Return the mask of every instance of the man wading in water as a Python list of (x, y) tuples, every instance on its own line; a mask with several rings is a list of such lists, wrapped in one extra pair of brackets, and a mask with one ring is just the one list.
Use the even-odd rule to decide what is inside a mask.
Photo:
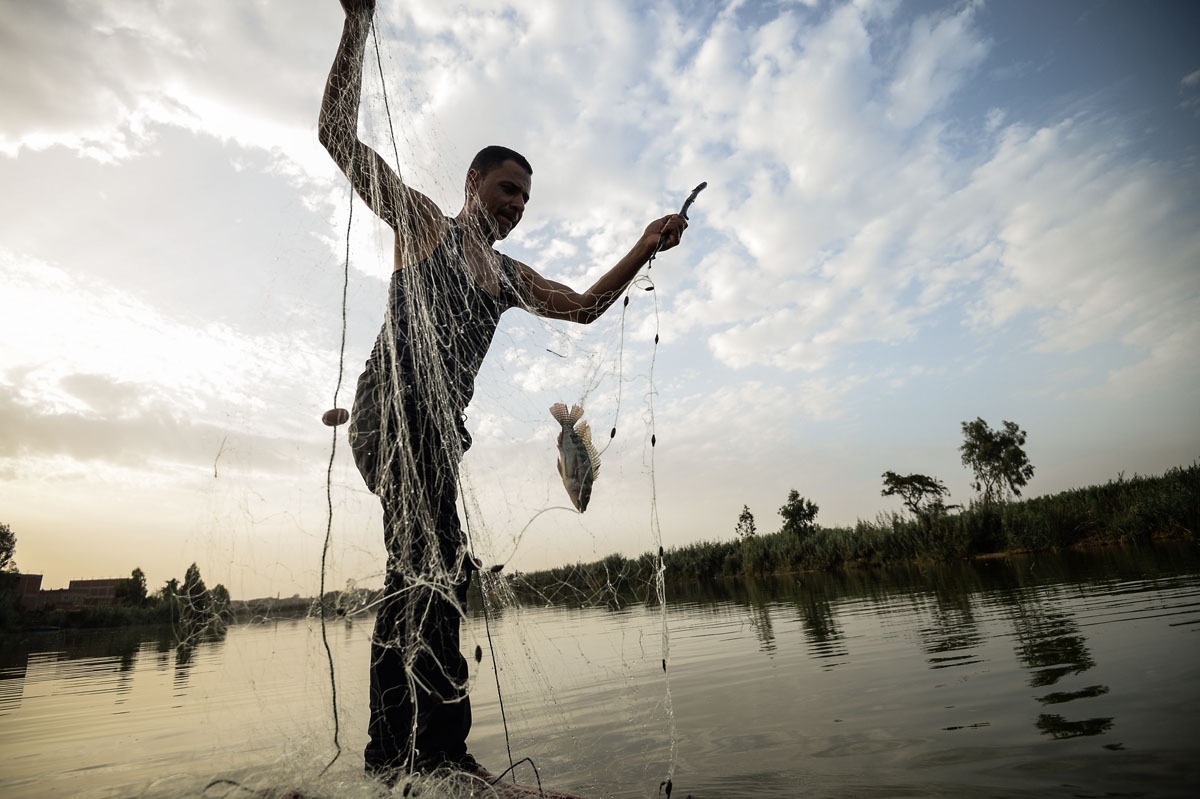
[(524, 157), (508, 148), (487, 147), (474, 158), (466, 175), (464, 206), (456, 217), (446, 217), (431, 199), (406, 185), (386, 161), (356, 137), (363, 57), (375, 0), (341, 0), (347, 19), (324, 94), (319, 123), (320, 140), (366, 204), (395, 231), (394, 266), (384, 324), (357, 385), (349, 436), (356, 464), (383, 507), (387, 563), (384, 601), (378, 611), (371, 652), (369, 742), (365, 751), (366, 771), (392, 784), (401, 773), (449, 768), (485, 776), (466, 748), (472, 713), (466, 691), (468, 668), (459, 646), (459, 626), (472, 564), (456, 508), (458, 465), (471, 440), (463, 421), (477, 373), (502, 312), (515, 306), (545, 317), (588, 324), (608, 309), (657, 250), (677, 245), (687, 220), (673, 214), (651, 222), (632, 249), (589, 289), (581, 294), (492, 249), (495, 242), (506, 237), (520, 222), (530, 196), (532, 169)]

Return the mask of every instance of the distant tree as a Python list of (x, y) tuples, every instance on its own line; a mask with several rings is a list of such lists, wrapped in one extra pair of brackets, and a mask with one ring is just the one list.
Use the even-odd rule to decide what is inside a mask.
[(900, 496), (905, 506), (916, 516), (924, 518), (931, 513), (945, 508), (941, 498), (948, 496), (948, 488), (938, 479), (917, 473), (901, 475), (889, 470), (882, 475), (884, 486), (881, 496)]
[(0, 572), (14, 572), (18, 571), (17, 566), (13, 558), (15, 552), (16, 538), (9, 525), (4, 523), (0, 523)]
[(1022, 447), (1026, 440), (1026, 433), (1015, 423), (1003, 420), (1004, 430), (992, 430), (982, 418), (977, 418), (974, 422), (962, 422), (964, 442), (960, 448), (963, 465), (972, 469), (975, 476), (972, 487), (981, 494), (984, 504), (1005, 499), (1009, 493), (1020, 497), (1020, 488), (1026, 485), (1034, 473), (1034, 469)]
[(212, 608), (215, 613), (221, 613), (228, 609), (231, 599), (228, 589), (222, 584), (217, 584), (209, 591), (211, 600)]
[(753, 515), (749, 509), (748, 506), (744, 505), (735, 528), (735, 533), (739, 539), (744, 539), (753, 537), (756, 533), (756, 524)]
[(117, 598), (130, 605), (139, 606), (146, 603), (148, 590), (145, 575), (140, 567), (133, 569), (130, 577), (120, 581), (114, 590)]
[(184, 581), (179, 593), (180, 599), (184, 606), (194, 612), (203, 615), (207, 615), (210, 609), (211, 599), (209, 592), (202, 578), (197, 563), (192, 563), (185, 572)]
[(158, 598), (162, 601), (170, 602), (175, 600), (178, 597), (180, 589), (178, 578), (170, 578), (157, 593)]
[(789, 493), (787, 503), (779, 509), (779, 514), (783, 519), (783, 526), (781, 531), (800, 537), (804, 537), (816, 530), (815, 520), (819, 509), (812, 501), (800, 496), (796, 490), (792, 489)]
[(211, 591), (206, 587), (197, 564), (193, 563), (187, 568), (182, 585), (178, 587), (177, 600), (173, 610), (173, 617), (177, 619), (181, 646), (192, 646), (205, 634), (213, 632), (224, 632), (225, 626), (220, 612), (229, 604), (229, 591), (222, 585), (218, 585)]

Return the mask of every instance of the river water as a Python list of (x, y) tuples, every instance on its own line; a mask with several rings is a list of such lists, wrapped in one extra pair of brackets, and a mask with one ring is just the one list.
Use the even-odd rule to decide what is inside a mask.
[[(655, 797), (667, 775), (678, 797), (1193, 797), (1200, 786), (1200, 555), (1194, 544), (990, 559), (962, 564), (789, 577), (673, 590), (668, 601), (669, 669), (662, 670), (662, 612), (647, 605), (511, 609), (470, 620), (463, 645), (470, 655), (478, 643), (484, 660), (474, 669), (472, 752), (494, 771), (529, 755), (545, 782), (596, 797)], [(0, 640), (0, 797), (239, 795), (224, 784), (203, 790), (215, 775), (279, 783), (316, 773), (340, 752), (322, 784), (327, 792), (343, 784), (352, 796), (361, 762), (370, 617), (325, 625), (313, 619), (265, 621), (234, 627), (224, 637), (181, 652), (168, 635), (133, 630), (45, 633)], [(499, 693), (491, 652), (499, 662)]]

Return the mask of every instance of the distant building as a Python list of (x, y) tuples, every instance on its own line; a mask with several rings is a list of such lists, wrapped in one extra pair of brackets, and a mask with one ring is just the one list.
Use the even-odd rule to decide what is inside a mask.
[(23, 574), (18, 574), (18, 580), (16, 592), (19, 605), (24, 610), (34, 610), (41, 609), (40, 598), (43, 575), (39, 574)]
[(22, 609), (29, 611), (58, 609), (64, 610), (117, 604), (116, 588), (125, 578), (114, 578), (83, 580), (72, 580), (66, 589), (41, 590), (43, 575), (37, 574), (19, 574), (18, 578), (17, 593), (19, 603)]
[(67, 589), (69, 593), (78, 598), (78, 604), (85, 606), (116, 605), (116, 587), (126, 578), (105, 578), (107, 579), (71, 580)]

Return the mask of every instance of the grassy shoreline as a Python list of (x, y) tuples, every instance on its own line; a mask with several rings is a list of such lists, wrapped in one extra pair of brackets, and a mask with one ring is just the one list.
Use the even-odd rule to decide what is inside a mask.
[[(52, 631), (58, 629), (71, 630), (106, 629), (129, 627), (162, 628), (178, 631), (187, 626), (178, 609), (163, 601), (150, 601), (141, 605), (108, 605), (36, 611), (22, 611), (10, 602), (0, 612), (0, 633)], [(304, 618), (314, 614), (315, 600), (311, 598), (292, 598), (283, 600), (267, 599), (231, 602), (229, 606), (213, 614), (201, 627), (219, 627), (236, 624)]]
[[(999, 557), (1009, 554), (1150, 541), (1163, 538), (1194, 540), (1200, 525), (1200, 462), (1172, 469), (1159, 476), (1119, 477), (1106, 483), (1015, 502), (970, 505), (961, 511), (914, 518), (895, 513), (879, 513), (873, 521), (859, 520), (853, 527), (819, 527), (801, 536), (783, 531), (728, 541), (699, 542), (664, 551), (665, 580), (671, 585), (719, 579), (881, 566), (894, 564)], [(652, 581), (657, 563), (653, 552), (631, 559), (615, 554), (593, 562), (510, 576), (518, 595), (545, 601), (575, 601), (606, 595), (625, 596)]]
[[(998, 557), (1016, 553), (1149, 542), (1160, 538), (1194, 540), (1200, 527), (1200, 464), (1174, 468), (1159, 476), (1137, 476), (1016, 502), (971, 505), (961, 511), (914, 518), (895, 513), (879, 513), (873, 521), (860, 520), (853, 526), (817, 528), (800, 536), (782, 531), (727, 541), (697, 542), (663, 552), (667, 585), (681, 585), (714, 580), (886, 566), (900, 564)], [(654, 552), (630, 559), (615, 553), (597, 561), (532, 572), (503, 575), (520, 598), (541, 602), (574, 603), (653, 601), (653, 577), (658, 564)], [(167, 602), (139, 606), (105, 606), (80, 610), (23, 613), (11, 602), (0, 602), (0, 630), (8, 633), (44, 626), (76, 629), (139, 626), (177, 626), (179, 621)], [(220, 613), (223, 621), (237, 623), (301, 617), (314, 613), (315, 599), (295, 597), (284, 600), (234, 601)], [(471, 606), (479, 605), (479, 581), (473, 583)], [(335, 591), (326, 598), (335, 607), (340, 605)]]

